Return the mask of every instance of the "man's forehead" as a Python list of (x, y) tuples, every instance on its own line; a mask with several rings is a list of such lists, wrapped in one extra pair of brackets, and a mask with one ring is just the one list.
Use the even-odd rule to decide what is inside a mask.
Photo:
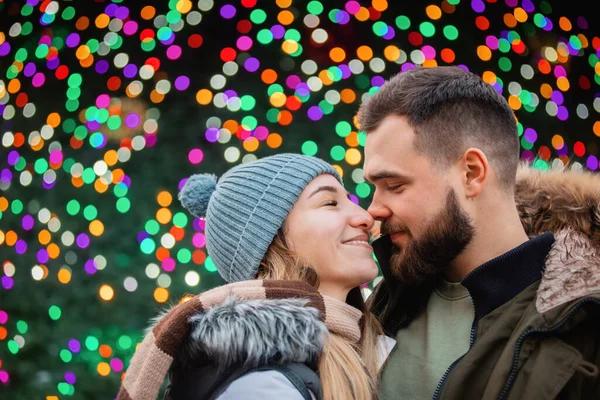
[(391, 151), (395, 152), (413, 150), (414, 131), (402, 117), (393, 116), (389, 116), (374, 130), (366, 135), (365, 151), (366, 153), (372, 150), (378, 153), (385, 151)]
[(367, 134), (364, 151), (365, 157), (364, 167), (365, 171), (374, 169), (378, 170), (393, 165), (400, 165), (415, 156), (415, 150), (413, 144), (414, 133), (410, 130), (405, 129), (405, 126), (398, 126), (395, 124), (387, 124), (379, 127), (372, 132)]

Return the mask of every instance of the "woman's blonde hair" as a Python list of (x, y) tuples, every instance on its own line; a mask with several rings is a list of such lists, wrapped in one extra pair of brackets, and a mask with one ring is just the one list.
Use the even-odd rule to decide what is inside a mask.
[[(378, 335), (383, 331), (374, 316), (367, 312), (359, 287), (351, 291), (347, 298), (346, 302), (364, 312), (361, 340), (357, 345), (348, 341), (339, 335), (331, 333), (326, 339), (324, 350), (318, 365), (323, 391), (323, 400), (339, 399), (370, 400), (377, 398), (377, 376), (379, 365)], [(258, 275), (258, 279), (297, 280), (302, 280), (318, 288), (318, 277), (315, 271), (301, 262), (300, 257), (287, 247), (282, 229), (280, 230), (267, 251), (261, 265)]]

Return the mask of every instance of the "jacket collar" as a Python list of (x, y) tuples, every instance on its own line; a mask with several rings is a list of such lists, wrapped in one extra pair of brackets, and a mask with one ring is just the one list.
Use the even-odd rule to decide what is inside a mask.
[(544, 261), (554, 242), (554, 234), (546, 233), (528, 241), (504, 254), (485, 263), (469, 273), (461, 282), (469, 291), (475, 307), (475, 320), (479, 320), (495, 309), (508, 301), (532, 284), (541, 279), (544, 268)]

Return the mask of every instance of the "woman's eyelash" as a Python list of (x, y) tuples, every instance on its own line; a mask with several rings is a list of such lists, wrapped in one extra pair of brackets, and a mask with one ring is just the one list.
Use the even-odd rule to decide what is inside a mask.
[(328, 201), (324, 203), (324, 206), (337, 206), (338, 204), (338, 202), (334, 200), (330, 200), (332, 201)]

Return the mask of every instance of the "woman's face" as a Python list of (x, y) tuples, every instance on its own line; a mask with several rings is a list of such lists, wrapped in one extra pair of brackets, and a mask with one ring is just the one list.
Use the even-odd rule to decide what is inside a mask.
[(372, 257), (372, 248), (369, 243), (369, 231), (375, 222), (368, 212), (350, 200), (345, 189), (332, 175), (324, 174), (312, 180), (305, 188), (285, 221), (286, 240), (290, 248), (312, 267), (316, 270), (320, 283), (319, 290), (324, 294), (345, 300), (349, 290), (377, 277), (378, 269)]

